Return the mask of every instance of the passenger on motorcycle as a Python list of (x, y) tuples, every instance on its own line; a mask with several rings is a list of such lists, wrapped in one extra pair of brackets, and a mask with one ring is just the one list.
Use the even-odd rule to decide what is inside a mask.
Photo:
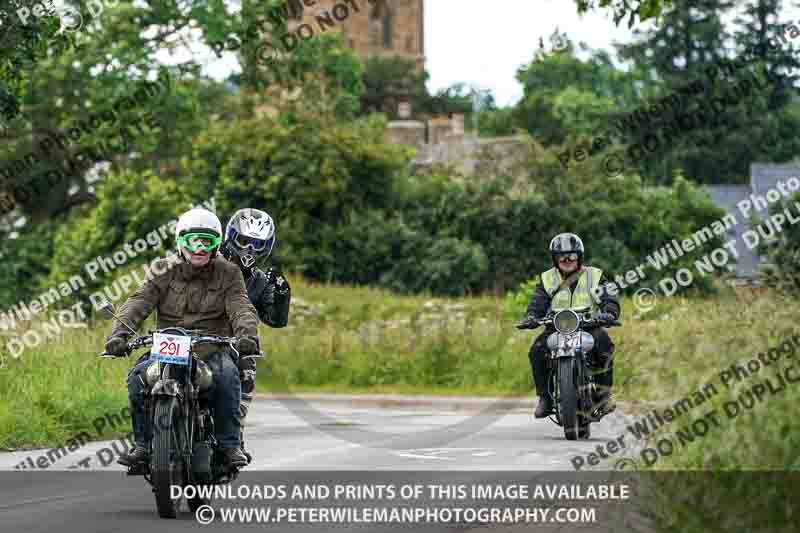
[[(563, 233), (553, 237), (549, 248), (554, 267), (540, 274), (540, 282), (532, 295), (524, 322), (529, 323), (543, 317), (550, 311), (569, 309), (576, 311), (589, 309), (596, 320), (609, 323), (618, 319), (620, 315), (620, 306), (617, 299), (609, 294), (605, 288), (607, 280), (600, 269), (583, 264), (584, 246), (580, 238), (572, 233)], [(613, 355), (615, 347), (606, 329), (599, 327), (586, 331), (593, 336), (595, 342), (593, 350), (588, 354), (593, 365), (597, 394), (593, 403), (600, 408), (600, 418), (613, 411), (616, 407), (611, 396), (613, 381)], [(550, 325), (536, 338), (529, 352), (529, 358), (539, 401), (534, 413), (536, 418), (544, 418), (553, 411), (553, 399), (548, 390), (546, 379), (547, 338), (556, 330)]]
[[(153, 270), (160, 273), (147, 281), (121, 306), (119, 318), (136, 330), (155, 308), (157, 313), (157, 328), (176, 327), (199, 330), (208, 334), (239, 337), (235, 348), (241, 356), (259, 353), (256, 311), (248, 299), (242, 275), (237, 267), (218, 255), (222, 234), (221, 222), (213, 213), (204, 209), (193, 209), (181, 215), (176, 226), (176, 242), (181, 261), (172, 268), (166, 267), (167, 260), (153, 266)], [(213, 384), (209, 392), (209, 402), (213, 409), (216, 435), (227, 465), (239, 467), (247, 464), (247, 459), (241, 451), (239, 409), (241, 390), (239, 373), (228, 350), (217, 345), (195, 346), (194, 354), (208, 363), (213, 373)], [(148, 460), (152, 431), (144, 409), (144, 372), (153, 362), (146, 353), (128, 373), (128, 382), (135, 446), (129, 453), (121, 456), (118, 463), (128, 466)], [(131, 333), (115, 319), (105, 352), (116, 355), (127, 355), (127, 339)]]
[[(225, 233), (225, 240), (221, 248), (222, 255), (241, 269), (250, 301), (254, 306), (261, 321), (273, 328), (281, 328), (287, 326), (291, 294), (289, 283), (284, 276), (271, 267), (265, 272), (255, 266), (257, 260), (267, 259), (273, 250), (276, 240), (276, 230), (274, 222), (268, 213), (257, 209), (243, 208), (234, 213), (227, 225)], [(244, 424), (254, 392), (256, 376), (256, 359), (245, 359), (238, 362), (242, 387), (240, 410), (242, 424)]]

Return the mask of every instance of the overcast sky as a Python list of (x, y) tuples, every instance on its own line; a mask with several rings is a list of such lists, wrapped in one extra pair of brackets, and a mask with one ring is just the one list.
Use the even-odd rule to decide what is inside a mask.
[[(499, 106), (512, 104), (522, 97), (522, 87), (513, 79), (519, 66), (529, 62), (538, 48), (539, 38), (543, 38), (547, 49), (550, 45), (548, 38), (556, 27), (576, 43), (584, 41), (592, 48), (612, 50), (612, 41), (631, 42), (633, 38), (632, 30), (627, 30), (627, 18), (616, 27), (609, 12), (594, 12), (578, 17), (574, 0), (492, 0), (491, 4), (469, 0), (428, 0), (425, 4), (426, 15), (425, 41), (427, 56), (426, 68), (430, 74), (429, 89), (436, 90), (458, 82), (472, 83), (481, 88), (491, 89)], [(786, 22), (800, 18), (800, 9), (786, 7), (779, 18)], [(727, 27), (736, 17), (736, 13), (732, 13), (723, 19)], [(644, 30), (653, 27), (652, 21), (636, 26)]]
[(427, 0), (425, 4), (425, 42), (427, 59), (426, 68), (430, 74), (429, 89), (436, 90), (461, 81), (492, 90), (498, 105), (515, 103), (522, 95), (522, 87), (513, 79), (519, 66), (529, 62), (538, 48), (540, 36), (544, 39), (545, 47), (551, 46), (548, 39), (556, 27), (575, 42), (583, 41), (593, 48), (609, 48), (612, 40), (624, 42), (631, 41), (632, 35), (624, 21), (617, 28), (609, 15), (593, 13), (578, 17), (574, 0), (492, 0), (490, 9), (487, 3), (479, 3), (474, 0)]

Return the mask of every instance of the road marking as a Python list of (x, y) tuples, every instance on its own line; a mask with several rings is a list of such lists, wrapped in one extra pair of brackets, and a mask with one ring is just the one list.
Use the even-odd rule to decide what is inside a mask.
[(475, 457), (486, 457), (494, 455), (496, 455), (496, 452), (490, 451), (484, 451), (486, 452), (473, 453), (472, 455)]
[(471, 455), (475, 457), (486, 457), (497, 454), (496, 452), (483, 448), (424, 448), (420, 449), (412, 449), (399, 452), (393, 452), (400, 457), (404, 457), (422, 459), (447, 460), (457, 460), (453, 457), (442, 456), (451, 452), (473, 452)]
[[(395, 454), (401, 457), (424, 459), (429, 459), (448, 460), (452, 461), (456, 459), (454, 458), (444, 457), (440, 457), (436, 455), (420, 455), (408, 453), (397, 453)], [(445, 451), (441, 453), (446, 453)]]

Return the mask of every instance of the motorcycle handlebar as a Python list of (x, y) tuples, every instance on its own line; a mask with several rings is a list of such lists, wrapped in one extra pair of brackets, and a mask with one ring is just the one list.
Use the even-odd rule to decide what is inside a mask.
[[(553, 317), (545, 317), (532, 322), (523, 321), (516, 324), (517, 329), (535, 329), (543, 325), (549, 325), (553, 323)], [(581, 320), (581, 325), (585, 327), (613, 327), (622, 326), (621, 322), (617, 320), (611, 322), (589, 321)]]
[[(228, 344), (232, 346), (236, 343), (238, 337), (227, 337), (212, 335), (200, 335), (194, 336), (190, 335), (192, 345), (203, 344)], [(128, 357), (133, 350), (147, 345), (152, 344), (152, 333), (145, 336), (141, 336), (129, 342), (127, 346), (127, 353), (123, 355), (110, 354), (104, 351), (98, 354), (99, 357), (106, 358)], [(263, 355), (260, 353), (252, 356), (243, 356), (243, 358), (259, 358)]]

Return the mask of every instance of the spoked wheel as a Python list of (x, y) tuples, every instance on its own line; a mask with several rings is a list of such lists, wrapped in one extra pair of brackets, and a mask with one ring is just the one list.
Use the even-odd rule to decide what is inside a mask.
[(574, 365), (574, 359), (570, 358), (561, 358), (558, 363), (559, 401), (559, 413), (566, 440), (576, 440), (578, 436), (579, 423), (578, 418), (578, 398), (577, 389), (575, 384)]
[(176, 518), (181, 504), (181, 496), (173, 500), (170, 489), (171, 485), (182, 486), (184, 478), (184, 467), (181, 455), (182, 444), (180, 419), (180, 406), (177, 398), (172, 397), (158, 399), (154, 409), (156, 422), (153, 429), (153, 452), (152, 481), (158, 513), (161, 518)]
[(586, 420), (581, 417), (582, 419), (579, 425), (578, 432), (578, 439), (589, 439), (591, 435), (590, 427), (590, 423)]

